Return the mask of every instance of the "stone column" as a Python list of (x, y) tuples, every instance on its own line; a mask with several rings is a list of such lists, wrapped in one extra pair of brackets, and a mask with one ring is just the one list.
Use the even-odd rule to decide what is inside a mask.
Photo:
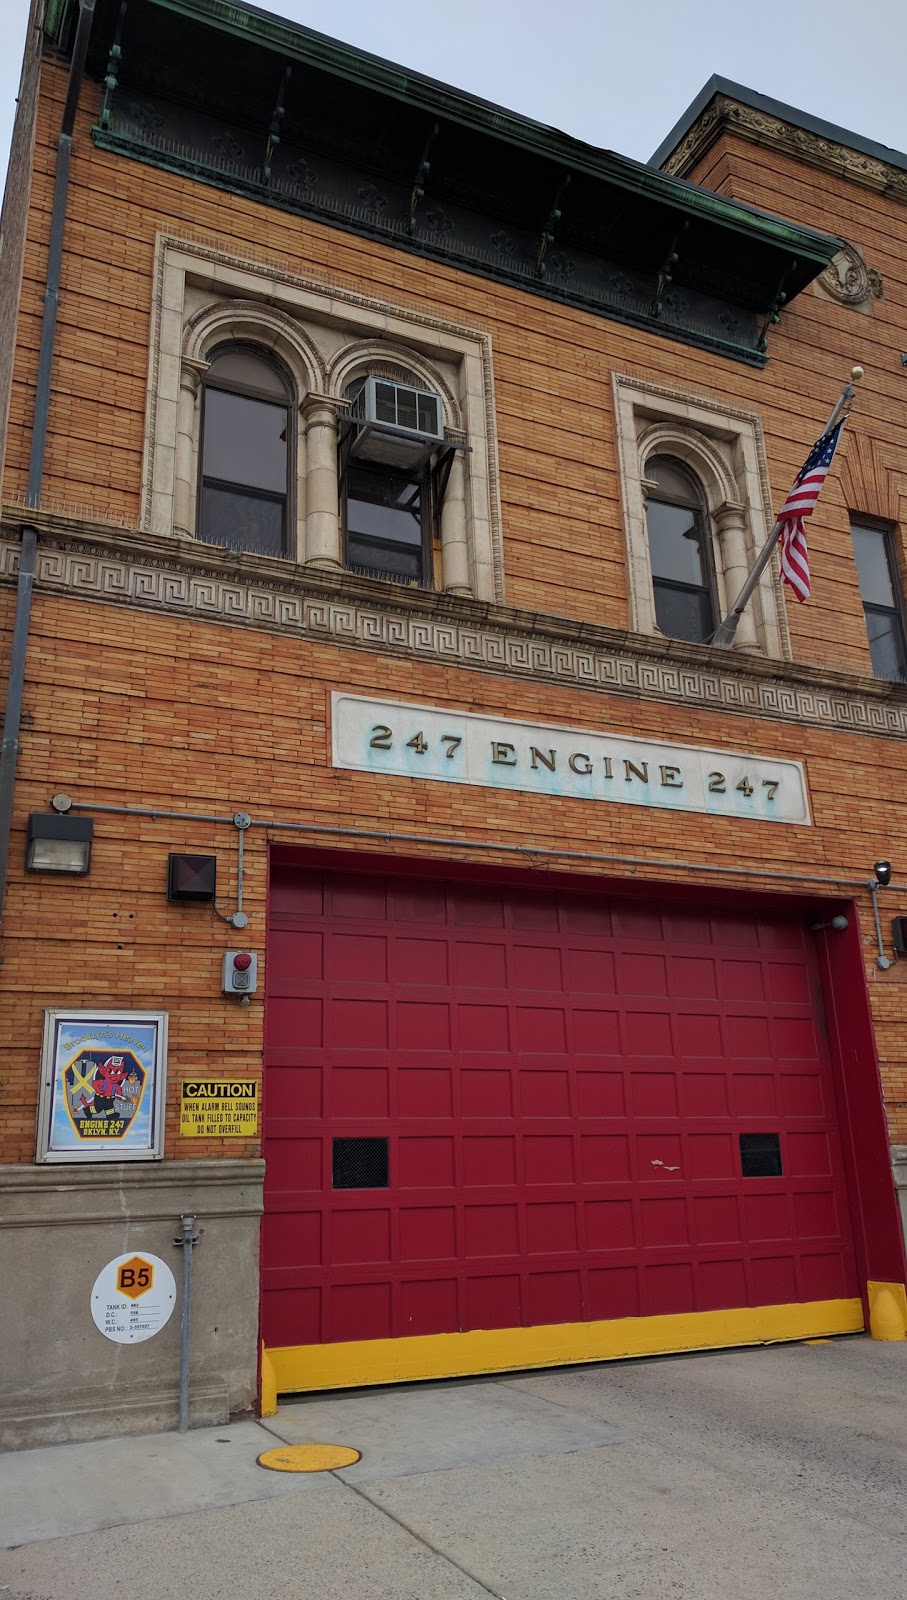
[[(747, 578), (749, 567), (746, 533), (746, 507), (741, 503), (727, 502), (713, 513), (721, 554), (721, 561), (728, 609), (732, 604)], [(740, 619), (734, 642), (734, 648), (751, 651), (760, 651), (753, 607), (757, 600), (754, 595)]]
[(472, 592), (469, 577), (469, 559), (466, 506), (465, 468), (462, 451), (455, 451), (440, 516), (442, 555), (442, 589), (447, 592), (467, 595)]
[(305, 563), (335, 569), (342, 564), (339, 497), (338, 452), (338, 421), (336, 403), (329, 397), (311, 392), (303, 401), (300, 410), (305, 426), (306, 454), (305, 505)]
[(196, 475), (196, 441), (201, 449), (201, 442), (198, 438), (198, 403), (202, 379), (209, 363), (184, 360), (181, 366), (177, 418), (173, 511), (173, 532), (185, 535), (195, 535), (193, 506)]

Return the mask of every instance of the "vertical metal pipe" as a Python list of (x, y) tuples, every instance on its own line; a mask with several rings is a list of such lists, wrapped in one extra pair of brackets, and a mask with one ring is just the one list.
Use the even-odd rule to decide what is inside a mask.
[(2, 918), (8, 871), (16, 764), (18, 756), (25, 674), (25, 664), (36, 559), (37, 535), (35, 528), (26, 526), (22, 530), (16, 604), (2, 742), (0, 746), (0, 922)]
[(870, 892), (874, 917), (878, 946), (877, 964), (881, 970), (887, 970), (892, 964), (890, 959), (886, 956), (877, 899), (879, 884), (875, 878), (869, 880), (868, 886)]
[(194, 1215), (186, 1214), (180, 1216), (181, 1236), (176, 1242), (183, 1248), (183, 1278), (181, 1316), (179, 1393), (179, 1432), (184, 1434), (188, 1430), (189, 1408), (189, 1367), (192, 1255), (193, 1247), (198, 1237), (194, 1232), (196, 1219)]
[(27, 489), (27, 505), (37, 507), (40, 503), (49, 410), (55, 333), (61, 276), (66, 209), (72, 149), (72, 134), (84, 70), (96, 0), (80, 0), (80, 10), (58, 143), (37, 379)]
[[(28, 507), (40, 506), (50, 400), (53, 354), (62, 262), (65, 219), (74, 126), (94, 14), (95, 0), (79, 0), (79, 16), (58, 143), (33, 422), (26, 496)], [(27, 646), (36, 557), (37, 532), (34, 528), (24, 527), (22, 535), (16, 607), (0, 762), (0, 922), (2, 918), (7, 880), (15, 778), (18, 753)]]

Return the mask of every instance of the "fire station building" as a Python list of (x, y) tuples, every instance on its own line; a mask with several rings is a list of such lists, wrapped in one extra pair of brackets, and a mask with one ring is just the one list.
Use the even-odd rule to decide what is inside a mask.
[[(907, 823), (903, 804), (907, 674), (902, 582), (907, 514), (907, 157), (715, 78), (645, 167), (245, 5), (196, 0), (35, 0), (2, 224), (0, 399), (5, 426), (0, 592), (7, 694), (0, 786), (3, 1006), (0, 1173), (4, 1272), (2, 1437), (12, 1445), (174, 1425), (180, 1366), (181, 1217), (194, 1232), (188, 1381), (192, 1422), (217, 1421), (287, 1393), (854, 1332), (904, 1338), (907, 1309), (898, 1186), (907, 1187)], [(712, 643), (844, 386), (850, 413), (808, 532), (812, 595), (801, 606), (769, 564), (729, 646)], [(104, 1269), (145, 1256), (171, 1270), (178, 1289), (144, 1305), (122, 1337), (98, 1302)], [(119, 1292), (141, 1309), (142, 1268), (129, 1266)]]

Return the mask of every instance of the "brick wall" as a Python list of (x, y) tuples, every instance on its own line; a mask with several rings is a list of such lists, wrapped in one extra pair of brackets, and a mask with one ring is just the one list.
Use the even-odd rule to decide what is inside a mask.
[[(35, 1075), (44, 1005), (165, 1007), (171, 1013), (171, 1077), (221, 1069), (244, 1076), (260, 1072), (261, 994), (247, 1010), (219, 995), (220, 956), (241, 940), (263, 954), (266, 877), (266, 830), (254, 828), (247, 837), (249, 929), (240, 937), (206, 908), (166, 902), (166, 859), (169, 849), (218, 852), (220, 906), (235, 906), (235, 834), (230, 826), (98, 815), (89, 880), (26, 879), (21, 869), (24, 817), (60, 789), (102, 803), (269, 816), (353, 828), (372, 828), (581, 850), (859, 878), (868, 874), (874, 848), (904, 860), (907, 831), (900, 811), (904, 757), (899, 742), (746, 719), (704, 710), (601, 695), (363, 652), (44, 595), (36, 599), (29, 672), (3, 982), (13, 1009), (0, 1081), (9, 1160), (33, 1158)], [(806, 761), (815, 826), (809, 829), (716, 819), (687, 814), (395, 779), (379, 787), (371, 776), (330, 768), (330, 691), (344, 689), (461, 709), (672, 739)], [(878, 974), (869, 905), (863, 896), (863, 933), (893, 1138), (907, 1139), (907, 1087), (903, 1043), (907, 1012), (907, 962)], [(175, 1094), (171, 1093), (168, 1154), (201, 1154), (200, 1141), (177, 1139)], [(230, 1140), (223, 1153), (247, 1153), (240, 1141)], [(458, 853), (446, 848), (428, 852), (444, 860)], [(741, 875), (740, 888), (762, 887)]]
[[(90, 880), (26, 879), (21, 867), (25, 818), (62, 788), (90, 801), (231, 813), (235, 809), (338, 826), (387, 829), (611, 853), (865, 878), (875, 853), (904, 861), (903, 752), (897, 741), (814, 729), (522, 680), (40, 593), (34, 606), (2, 979), (8, 1016), (0, 1081), (6, 1160), (31, 1161), (42, 1007), (61, 1004), (166, 1007), (172, 1018), (168, 1155), (218, 1153), (221, 1146), (177, 1138), (175, 1089), (180, 1075), (224, 1069), (247, 1076), (261, 1071), (261, 997), (244, 1010), (219, 994), (220, 953), (239, 937), (206, 908), (168, 905), (164, 893), (168, 850), (218, 851), (221, 905), (233, 908), (235, 833), (205, 824), (99, 815)], [(842, 469), (829, 480), (811, 538), (815, 593), (808, 606), (788, 608), (797, 660), (866, 673), (869, 662), (846, 513), (898, 502), (905, 430), (900, 372), (891, 361), (903, 328), (903, 213), (883, 196), (872, 198), (882, 219), (865, 250), (886, 278), (886, 297), (864, 318), (805, 292), (770, 337), (772, 359), (764, 373), (373, 244), (93, 149), (88, 132), (95, 109), (90, 88), (78, 122), (47, 459), (47, 498), (135, 522), (138, 514), (154, 233), (160, 228), (222, 240), (230, 250), (288, 260), (301, 271), (491, 331), (500, 438), (507, 602), (516, 607), (626, 627), (625, 556), (609, 378), (615, 369), (720, 398), (763, 415), (775, 501), (780, 501), (855, 359), (868, 369)], [(700, 817), (394, 779), (385, 783), (329, 768), (329, 691), (344, 687), (414, 701), (737, 749), (806, 760), (815, 825), (809, 830), (712, 819), (705, 834)], [(53, 147), (65, 80), (59, 66), (46, 62), (4, 491), (8, 501), (24, 490), (49, 218)], [(892, 1137), (907, 1141), (907, 962), (879, 974), (868, 905), (862, 896), (863, 933)], [(822, 216), (802, 208), (815, 176), (781, 168), (771, 182), (731, 140), (709, 168), (715, 185), (751, 184), (744, 198), (864, 239), (849, 222), (852, 188), (821, 179), (830, 196)], [(266, 876), (265, 830), (248, 835), (248, 944), (263, 953)], [(0, 615), (9, 636), (13, 594), (0, 592)], [(229, 1140), (223, 1154), (256, 1154), (255, 1144)]]
[[(88, 131), (97, 110), (97, 88), (88, 84), (77, 126), (45, 484), (49, 499), (135, 522), (138, 515), (154, 234), (159, 228), (219, 240), (231, 251), (278, 259), (309, 275), (487, 329), (492, 336), (500, 447), (507, 600), (515, 606), (618, 626), (627, 625), (625, 558), (610, 380), (612, 369), (629, 372), (755, 411), (763, 417), (774, 501), (779, 504), (856, 360), (867, 368), (841, 470), (830, 479), (810, 538), (816, 591), (808, 607), (789, 607), (794, 656), (806, 662), (869, 671), (869, 658), (849, 541), (844, 466), (867, 439), (897, 481), (890, 493), (907, 493), (902, 369), (891, 358), (903, 341), (907, 211), (885, 195), (868, 197), (876, 212), (870, 236), (865, 193), (808, 171), (764, 173), (748, 146), (711, 156), (707, 176), (723, 189), (806, 222), (859, 237), (886, 280), (886, 294), (869, 319), (805, 291), (770, 335), (771, 360), (764, 372), (319, 225), (93, 148)], [(60, 66), (46, 63), (4, 497), (21, 494), (25, 478), (52, 179), (53, 141), (66, 80)], [(858, 482), (847, 489), (862, 501), (871, 499)]]

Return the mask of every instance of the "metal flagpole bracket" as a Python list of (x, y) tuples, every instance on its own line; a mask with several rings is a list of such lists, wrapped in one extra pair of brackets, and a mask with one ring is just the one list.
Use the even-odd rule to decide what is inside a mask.
[[(776, 520), (767, 539), (732, 606), (712, 636), (711, 644), (726, 648), (732, 645), (740, 619), (773, 555), (783, 528), (783, 521)], [(863, 367), (855, 366), (851, 369), (850, 380), (843, 388), (822, 433), (829, 433), (839, 420), (846, 420), (856, 392), (855, 386), (863, 378)]]

